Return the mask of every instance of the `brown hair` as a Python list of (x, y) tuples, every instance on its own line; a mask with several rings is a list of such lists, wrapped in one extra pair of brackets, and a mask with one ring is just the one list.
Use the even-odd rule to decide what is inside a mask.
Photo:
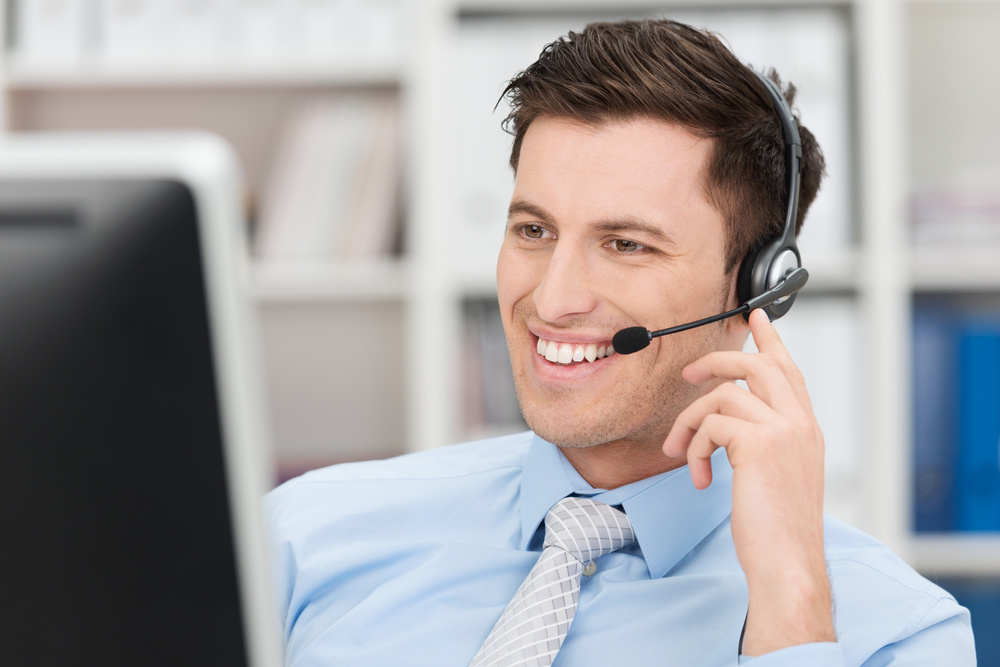
[[(511, 81), (504, 92), (512, 107), (503, 125), (514, 137), (510, 163), (516, 172), (524, 134), (534, 119), (546, 116), (565, 117), (596, 125), (646, 117), (679, 125), (692, 133), (713, 140), (705, 196), (725, 218), (727, 229), (726, 272), (736, 268), (748, 252), (756, 250), (768, 239), (780, 232), (787, 206), (784, 178), (784, 146), (779, 120), (761, 81), (713, 34), (667, 19), (591, 24), (546, 46), (538, 60)], [(803, 160), (796, 234), (819, 188), (825, 161), (813, 134), (800, 124)], [(794, 102), (795, 88), (790, 84), (784, 92), (790, 105)], [(773, 69), (768, 76), (782, 86)]]

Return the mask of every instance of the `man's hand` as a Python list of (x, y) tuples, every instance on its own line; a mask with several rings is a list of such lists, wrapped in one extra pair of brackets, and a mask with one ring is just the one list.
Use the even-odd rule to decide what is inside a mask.
[[(749, 610), (742, 652), (747, 655), (758, 655), (797, 644), (836, 640), (833, 626), (830, 589), (823, 549), (823, 437), (813, 413), (803, 378), (764, 312), (756, 309), (750, 316), (750, 328), (759, 354), (730, 351), (713, 352), (684, 368), (683, 377), (694, 385), (722, 379), (726, 381), (691, 404), (678, 417), (662, 448), (671, 458), (686, 455), (695, 486), (701, 490), (711, 484), (710, 456), (719, 447), (725, 448), (733, 470), (733, 506), (731, 526), (737, 555), (748, 580)], [(750, 392), (729, 381), (745, 380)]]

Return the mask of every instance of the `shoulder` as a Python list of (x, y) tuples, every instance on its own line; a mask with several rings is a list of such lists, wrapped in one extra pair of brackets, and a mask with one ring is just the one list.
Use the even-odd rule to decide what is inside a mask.
[(899, 556), (880, 541), (860, 530), (833, 518), (827, 517), (824, 524), (827, 563), (836, 587), (863, 582), (883, 594), (896, 594), (911, 598), (924, 598), (931, 603), (943, 597), (950, 597), (948, 593), (919, 574)]
[(307, 485), (334, 482), (349, 482), (436, 479), (442, 479), (486, 472), (502, 467), (521, 466), (534, 436), (530, 431), (505, 436), (440, 447), (436, 449), (412, 453), (387, 459), (346, 463), (326, 467), (311, 471), (287, 482), (276, 490), (280, 491)]
[(827, 518), (825, 525), (826, 553), (833, 597), (838, 638), (847, 652), (856, 653), (858, 657), (871, 655), (888, 645), (906, 641), (918, 636), (939, 648), (944, 648), (967, 634), (971, 646), (971, 632), (968, 613), (949, 593), (917, 572), (889, 548), (871, 536), (838, 520)]
[(314, 513), (328, 521), (346, 508), (364, 507), (371, 511), (390, 509), (397, 504), (432, 506), (437, 502), (447, 502), (469, 491), (500, 483), (519, 483), (521, 471), (534, 436), (530, 431), (517, 434), (443, 447), (382, 460), (346, 463), (315, 470), (284, 483), (265, 496), (265, 505), (274, 523), (292, 514), (301, 520)]

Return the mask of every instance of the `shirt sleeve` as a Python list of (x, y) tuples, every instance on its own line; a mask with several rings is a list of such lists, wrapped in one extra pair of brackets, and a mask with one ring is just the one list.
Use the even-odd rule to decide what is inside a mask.
[(912, 634), (884, 646), (867, 656), (852, 655), (851, 647), (840, 643), (814, 643), (791, 647), (756, 657), (740, 656), (739, 664), (757, 667), (794, 667), (804, 665), (816, 667), (865, 667), (890, 664), (901, 667), (936, 667), (942, 665), (957, 667), (974, 667), (976, 663), (975, 648), (969, 613), (951, 598), (942, 598), (916, 623)]
[(916, 632), (903, 640), (884, 647), (875, 653), (867, 664), (887, 664), (917, 667), (930, 667), (938, 665), (947, 665), (957, 667), (974, 667), (977, 663), (969, 611), (950, 598), (942, 598), (922, 619)]

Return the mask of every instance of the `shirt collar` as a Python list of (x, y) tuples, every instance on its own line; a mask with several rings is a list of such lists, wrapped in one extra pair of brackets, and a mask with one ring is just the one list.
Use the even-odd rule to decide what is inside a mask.
[(730, 515), (732, 471), (724, 451), (716, 451), (712, 458), (713, 480), (707, 490), (699, 491), (693, 485), (687, 465), (613, 490), (595, 489), (588, 484), (563, 455), (559, 448), (535, 435), (524, 467), (521, 492), (522, 549), (527, 549), (550, 508), (561, 499), (572, 494), (587, 496), (610, 505), (622, 505), (630, 519), (639, 546), (652, 578), (659, 578), (667, 574), (679, 561)]

